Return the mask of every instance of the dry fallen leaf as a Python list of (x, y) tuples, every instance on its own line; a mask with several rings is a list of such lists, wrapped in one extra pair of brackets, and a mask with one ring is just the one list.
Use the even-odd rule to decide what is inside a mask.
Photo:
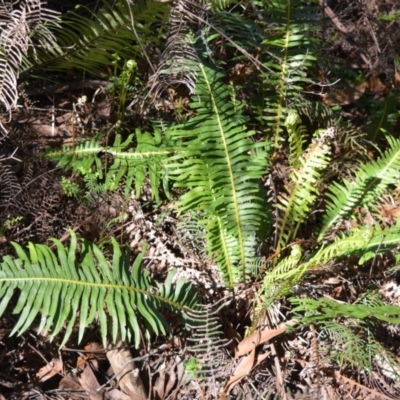
[(252, 369), (254, 365), (255, 357), (255, 347), (250, 353), (250, 354), (242, 358), (235, 369), (233, 374), (229, 380), (226, 384), (224, 388), (224, 393), (229, 394), (233, 387), (240, 382), (242, 378), (246, 376)]
[(89, 395), (89, 400), (103, 400), (103, 390), (97, 391), (100, 385), (92, 369), (88, 363), (86, 363), (85, 367), (78, 377), (80, 383), (82, 387)]
[(238, 344), (236, 353), (235, 358), (239, 357), (246, 354), (257, 347), (259, 345), (277, 336), (286, 331), (286, 326), (283, 326), (282, 328), (269, 330), (257, 331), (252, 334), (244, 339)]
[(45, 366), (39, 370), (36, 374), (36, 379), (40, 382), (44, 382), (46, 381), (55, 375), (62, 372), (63, 366), (62, 362), (60, 359), (56, 359), (54, 358)]

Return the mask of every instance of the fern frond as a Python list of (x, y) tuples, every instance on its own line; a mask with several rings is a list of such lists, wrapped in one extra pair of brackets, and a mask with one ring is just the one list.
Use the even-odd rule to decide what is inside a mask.
[(226, 304), (219, 302), (219, 303), (201, 307), (194, 311), (188, 313), (191, 321), (189, 325), (193, 333), (191, 338), (188, 339), (189, 344), (188, 351), (196, 356), (201, 366), (201, 375), (211, 375), (216, 376), (216, 370), (223, 367), (226, 362), (226, 358), (223, 353), (228, 344), (228, 340), (224, 336), (221, 330), (221, 323), (219, 320), (219, 313)]
[(360, 335), (360, 324), (355, 322), (347, 322), (347, 325), (332, 321), (327, 320), (316, 323), (320, 330), (321, 340), (320, 348), (326, 358), (335, 360), (340, 366), (344, 363), (352, 365), (358, 369), (363, 369), (367, 371), (372, 371), (374, 367), (374, 358), (381, 355), (389, 356), (388, 352), (374, 338), (368, 330), (364, 335)]
[[(286, 193), (281, 194), (278, 198), (278, 202), (277, 207), (282, 210), (283, 214), (277, 219), (278, 237), (276, 245), (278, 252), (290, 242), (291, 238), (295, 237), (297, 231), (300, 225), (307, 218), (311, 206), (319, 193), (318, 185), (321, 174), (328, 164), (330, 156), (330, 146), (323, 141), (327, 138), (322, 137), (320, 138), (317, 137), (309, 147), (308, 151), (297, 161), (292, 159), (292, 164), (299, 164), (298, 168), (294, 169), (290, 175), (290, 181), (286, 186)], [(298, 154), (301, 150), (298, 148), (292, 150), (292, 154)], [(300, 138), (300, 142), (297, 146), (301, 145), (301, 135), (297, 134)], [(292, 130), (293, 126), (288, 129)]]
[(262, 286), (259, 292), (261, 295), (260, 300), (262, 304), (256, 307), (256, 311), (258, 308), (262, 312), (265, 308), (270, 306), (273, 302), (284, 294), (300, 281), (301, 278), (304, 273), (304, 268), (299, 268), (299, 264), (302, 256), (301, 246), (297, 245), (293, 245), (291, 248), (291, 254), (283, 259), (270, 271), (265, 275)]
[[(123, 184), (125, 195), (129, 195), (133, 182), (135, 182), (135, 195), (139, 198), (145, 178), (149, 177), (153, 199), (159, 200), (159, 192), (161, 183), (166, 194), (169, 195), (168, 180), (166, 161), (168, 157), (174, 152), (172, 144), (167, 137), (163, 138), (160, 131), (156, 128), (154, 134), (142, 133), (138, 128), (135, 133), (128, 136), (124, 142), (118, 134), (114, 143), (111, 147), (103, 147), (94, 140), (87, 141), (74, 146), (67, 146), (60, 150), (52, 150), (47, 153), (48, 158), (58, 161), (58, 165), (68, 169), (72, 169), (84, 176), (90, 173), (97, 173), (99, 181), (105, 179), (104, 190), (116, 190), (122, 182)], [(113, 161), (108, 165), (101, 160), (104, 155), (113, 157)], [(136, 140), (136, 147), (131, 147)]]
[(397, 225), (386, 229), (368, 227), (352, 231), (350, 234), (346, 235), (337, 236), (334, 242), (323, 246), (306, 260), (301, 260), (302, 253), (299, 245), (293, 245), (291, 254), (282, 260), (270, 271), (265, 275), (262, 286), (256, 298), (258, 305), (256, 308), (263, 310), (279, 298), (289, 293), (294, 286), (300, 282), (306, 272), (321, 265), (329, 265), (332, 261), (344, 258), (350, 256), (358, 256), (361, 264), (379, 254), (382, 254), (398, 247), (400, 243), (400, 224)]
[(191, 106), (197, 115), (185, 124), (170, 130), (173, 136), (184, 141), (184, 152), (171, 159), (170, 172), (176, 179), (175, 186), (190, 189), (182, 196), (179, 206), (181, 212), (192, 209), (203, 210), (207, 218), (207, 227), (209, 242), (209, 251), (214, 254), (228, 286), (231, 287), (236, 283), (245, 279), (255, 253), (255, 237), (261, 226), (261, 222), (265, 217), (258, 182), (265, 168), (266, 161), (255, 154), (257, 148), (261, 146), (252, 142), (251, 137), (254, 133), (245, 128), (244, 119), (236, 114), (234, 106), (230, 100), (230, 88), (222, 82), (222, 74), (200, 64), (195, 96)]
[[(114, 54), (118, 54), (123, 60), (131, 59), (133, 54), (139, 57), (143, 56), (141, 47), (153, 39), (154, 33), (152, 29), (153, 24), (167, 18), (169, 7), (166, 3), (150, 0), (141, 0), (133, 2), (121, 0), (114, 7), (105, 1), (97, 14), (93, 14), (88, 8), (86, 12), (90, 14), (91, 18), (72, 12), (65, 17), (58, 28), (52, 30), (58, 41), (52, 44), (52, 48), (37, 49), (35, 57), (24, 57), (21, 73), (36, 68), (55, 71), (57, 70), (80, 69), (95, 74), (102, 73), (108, 66), (112, 65)], [(131, 22), (131, 15), (135, 17)]]
[(133, 339), (136, 347), (140, 344), (140, 326), (143, 321), (148, 330), (157, 334), (165, 334), (169, 327), (160, 311), (161, 305), (182, 314), (196, 304), (197, 296), (192, 286), (182, 281), (173, 284), (173, 274), (168, 276), (164, 284), (155, 284), (150, 278), (148, 272), (139, 270), (145, 252), (145, 248), (131, 267), (129, 253), (123, 254), (117, 242), (112, 240), (113, 258), (111, 263), (107, 261), (104, 255), (97, 246), (85, 240), (81, 241), (81, 257), (75, 256), (78, 244), (75, 234), (71, 231), (71, 245), (66, 249), (60, 241), (53, 239), (57, 250), (56, 255), (48, 246), (29, 244), (29, 252), (24, 251), (17, 243), (13, 244), (18, 257), (14, 259), (6, 255), (0, 265), (0, 316), (4, 313), (16, 289), (20, 289), (14, 313), (21, 314), (11, 334), (21, 334), (30, 327), (39, 313), (41, 317), (38, 333), (44, 333), (52, 329), (53, 338), (67, 324), (61, 346), (65, 344), (72, 332), (79, 314), (79, 327), (78, 342), (82, 339), (85, 328), (97, 318), (104, 345), (110, 333), (113, 343), (119, 338), (129, 340)]
[(288, 138), (290, 149), (288, 161), (291, 168), (297, 168), (301, 167), (301, 157), (304, 152), (304, 145), (306, 141), (306, 128), (302, 125), (301, 120), (297, 112), (291, 110), (288, 115), (285, 122), (285, 126), (288, 132)]
[(400, 324), (400, 307), (389, 305), (376, 305), (354, 304), (348, 304), (336, 301), (326, 298), (322, 298), (317, 300), (305, 298), (291, 298), (290, 300), (296, 307), (292, 310), (294, 314), (306, 311), (312, 315), (302, 317), (302, 322), (307, 324), (323, 320), (332, 320), (342, 316), (345, 317), (359, 319), (375, 319), (394, 324)]
[(283, 1), (269, 1), (267, 10), (268, 16), (265, 21), (267, 37), (264, 41), (264, 48), (269, 57), (264, 65), (274, 72), (265, 75), (265, 91), (263, 95), (264, 103), (258, 117), (271, 129), (274, 139), (274, 148), (277, 149), (279, 141), (283, 136), (284, 122), (291, 106), (300, 102), (299, 95), (303, 86), (308, 80), (306, 71), (316, 59), (312, 52), (314, 41), (310, 34), (315, 28), (316, 17), (319, 11), (316, 5), (310, 6), (301, 0)]
[[(398, 379), (400, 368), (396, 358), (375, 339), (375, 327), (378, 321), (398, 324), (400, 320), (400, 307), (380, 304), (381, 301), (365, 304), (362, 298), (360, 303), (348, 304), (325, 298), (316, 300), (296, 297), (288, 300), (295, 306), (291, 312), (303, 325), (314, 324), (320, 329), (321, 350), (326, 352), (325, 357), (332, 358), (341, 364), (345, 362), (354, 366), (358, 369), (362, 368), (371, 372), (378, 366), (387, 370), (392, 379)], [(346, 322), (339, 323), (336, 321), (343, 321), (344, 317)]]
[(54, 41), (54, 36), (50, 33), (44, 24), (52, 22), (56, 25), (57, 19), (57, 13), (46, 10), (43, 6), (43, 2), (39, 0), (32, 0), (19, 2), (19, 7), (11, 11), (9, 6), (3, 3), (0, 7), (0, 102), (5, 108), (6, 112), (12, 110), (16, 105), (18, 97), (17, 83), (17, 79), (19, 75), (24, 54), (31, 48), (33, 48), (33, 39), (35, 38), (42, 44), (45, 38), (49, 42)]
[(327, 211), (323, 219), (321, 227), (318, 233), (318, 241), (321, 241), (328, 233), (332, 229), (341, 221), (349, 217), (357, 206), (362, 206), (368, 209), (377, 204), (378, 200), (386, 189), (397, 181), (400, 168), (400, 140), (387, 136), (389, 147), (381, 156), (378, 160), (362, 164), (356, 172), (354, 180), (350, 181), (345, 180), (342, 185), (334, 182), (330, 187), (327, 196), (330, 200), (327, 205)]

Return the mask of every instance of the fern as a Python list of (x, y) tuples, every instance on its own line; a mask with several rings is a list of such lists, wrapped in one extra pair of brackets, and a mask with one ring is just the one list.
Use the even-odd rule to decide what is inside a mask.
[(62, 21), (59, 28), (52, 30), (58, 41), (51, 43), (52, 47), (44, 51), (37, 49), (35, 56), (29, 56), (24, 58), (21, 68), (21, 72), (27, 72), (36, 68), (54, 71), (70, 69), (80, 69), (97, 75), (103, 73), (106, 67), (111, 66), (115, 53), (125, 60), (131, 59), (133, 54), (137, 57), (144, 57), (143, 46), (149, 41), (153, 41), (153, 23), (167, 19), (169, 6), (162, 2), (150, 0), (142, 0), (132, 3), (126, 0), (119, 0), (114, 7), (105, 1), (97, 14), (93, 14), (89, 9), (85, 9), (91, 18), (72, 12), (67, 15)]
[(400, 242), (400, 224), (386, 229), (368, 227), (354, 230), (346, 235), (338, 235), (333, 243), (322, 245), (319, 249), (315, 249), (313, 254), (309, 255), (307, 260), (302, 259), (301, 247), (297, 245), (293, 245), (291, 254), (283, 259), (271, 270), (266, 274), (263, 280), (263, 284), (258, 293), (255, 299), (256, 305), (256, 323), (264, 310), (281, 297), (290, 293), (293, 287), (298, 284), (307, 272), (321, 265), (328, 265), (333, 262), (351, 256), (355, 256), (359, 257), (359, 263), (363, 263), (375, 256), (396, 249)]
[(326, 137), (318, 137), (322, 132), (317, 132), (313, 141), (306, 152), (299, 158), (301, 151), (301, 147), (304, 140), (302, 134), (296, 131), (301, 129), (294, 114), (290, 114), (286, 122), (289, 134), (293, 139), (289, 142), (293, 143), (291, 151), (291, 162), (293, 170), (290, 176), (289, 182), (286, 186), (286, 193), (281, 194), (278, 198), (278, 202), (277, 207), (282, 210), (282, 214), (277, 221), (278, 235), (276, 246), (278, 252), (295, 237), (301, 223), (303, 223), (308, 216), (311, 208), (319, 192), (319, 182), (321, 174), (327, 166), (330, 158), (330, 147), (325, 143)]
[(377, 201), (388, 187), (396, 182), (398, 178), (398, 172), (400, 168), (400, 140), (387, 136), (389, 145), (389, 149), (384, 152), (378, 160), (362, 164), (355, 173), (355, 179), (352, 181), (345, 180), (342, 185), (335, 183), (330, 186), (327, 196), (329, 199), (327, 206), (327, 211), (323, 219), (318, 235), (318, 241), (322, 240), (339, 222), (350, 217), (354, 211), (356, 207), (361, 206), (368, 209), (377, 204)]
[[(20, 72), (24, 54), (31, 48), (33, 48), (34, 41), (38, 42), (46, 51), (50, 49), (50, 45), (55, 39), (46, 25), (50, 25), (57, 26), (58, 18), (57, 14), (43, 7), (43, 2), (39, 0), (32, 0), (19, 2), (19, 8), (15, 8), (11, 11), (9, 5), (4, 4), (0, 5), (0, 103), (9, 114), (16, 106), (18, 97), (17, 79)], [(0, 129), (3, 129), (1, 122)]]
[[(86, 141), (75, 146), (67, 146), (60, 150), (52, 150), (47, 153), (48, 158), (58, 161), (58, 165), (68, 169), (73, 169), (84, 176), (96, 173), (99, 180), (104, 180), (104, 190), (116, 190), (122, 187), (128, 198), (133, 182), (135, 186), (135, 196), (139, 197), (146, 177), (149, 177), (153, 198), (159, 201), (159, 192), (161, 185), (165, 193), (169, 196), (168, 177), (166, 165), (167, 158), (174, 150), (174, 146), (168, 137), (163, 138), (160, 131), (156, 129), (154, 134), (142, 133), (138, 128), (135, 133), (130, 135), (123, 142), (120, 135), (117, 135), (113, 145), (109, 147), (102, 146), (95, 140)], [(111, 156), (113, 161), (109, 165), (103, 161), (102, 156)], [(131, 147), (135, 138), (137, 147)]]
[(129, 340), (133, 339), (137, 348), (140, 342), (142, 320), (148, 330), (157, 334), (166, 334), (170, 328), (160, 311), (161, 305), (177, 313), (184, 313), (196, 304), (197, 296), (192, 286), (181, 280), (173, 284), (174, 271), (169, 274), (164, 284), (153, 282), (146, 271), (141, 271), (140, 266), (146, 249), (144, 248), (131, 267), (129, 253), (123, 253), (116, 241), (112, 239), (113, 257), (111, 263), (107, 261), (104, 255), (97, 246), (85, 240), (81, 241), (80, 257), (75, 256), (79, 244), (72, 230), (70, 247), (65, 249), (60, 241), (53, 239), (57, 251), (56, 255), (48, 246), (29, 244), (27, 253), (17, 243), (13, 244), (18, 257), (14, 259), (6, 255), (0, 265), (0, 316), (4, 313), (15, 291), (19, 289), (18, 301), (14, 309), (14, 314), (21, 314), (11, 334), (21, 334), (31, 326), (39, 312), (41, 316), (38, 333), (46, 333), (52, 328), (53, 338), (66, 325), (62, 347), (71, 336), (78, 314), (79, 318), (78, 342), (82, 340), (84, 329), (97, 318), (99, 323), (102, 339), (105, 345), (109, 333), (114, 343), (118, 338)]
[(301, 319), (303, 323), (310, 323), (325, 320), (333, 320), (343, 316), (349, 318), (379, 320), (394, 324), (400, 324), (400, 308), (396, 306), (386, 305), (381, 305), (347, 304), (328, 299), (317, 299), (319, 300), (309, 299), (291, 298), (290, 300), (296, 307), (292, 311), (294, 314), (305, 311), (312, 314), (311, 316), (305, 316)]
[(265, 19), (265, 29), (266, 37), (263, 43), (263, 48), (269, 59), (262, 64), (271, 72), (265, 74), (263, 85), (264, 89), (261, 109), (256, 105), (256, 111), (259, 115), (260, 121), (266, 125), (272, 133), (274, 140), (274, 149), (278, 148), (279, 141), (283, 139), (283, 127), (290, 107), (300, 103), (300, 93), (304, 84), (308, 82), (306, 71), (316, 59), (312, 52), (314, 41), (310, 33), (315, 29), (315, 23), (317, 19), (318, 9), (316, 5), (311, 6), (302, 0), (274, 1), (266, 2), (268, 15)]
[(181, 212), (188, 210), (199, 210), (205, 213), (209, 244), (209, 252), (214, 255), (224, 277), (226, 283), (230, 288), (236, 283), (247, 279), (247, 272), (253, 261), (256, 245), (256, 236), (265, 217), (258, 182), (263, 173), (266, 163), (261, 157), (251, 155), (262, 145), (253, 143), (251, 138), (254, 133), (245, 128), (244, 119), (235, 113), (234, 105), (229, 101), (230, 95), (229, 87), (222, 82), (223, 75), (205, 66), (200, 64), (195, 95), (190, 107), (198, 114), (182, 126), (171, 129), (171, 135), (183, 142), (183, 151), (171, 158), (170, 171), (176, 181), (175, 187), (190, 189), (181, 198), (178, 206)]
[[(320, 336), (322, 340), (322, 351), (325, 347), (325, 357), (334, 359), (341, 364), (346, 363), (354, 366), (358, 369), (365, 369), (371, 372), (376, 362), (379, 366), (386, 365), (391, 372), (393, 377), (398, 374), (399, 366), (395, 359), (375, 338), (377, 331), (376, 326), (379, 321), (395, 324), (400, 323), (400, 307), (385, 304), (376, 292), (367, 292), (354, 304), (348, 304), (326, 298), (316, 300), (312, 299), (294, 297), (289, 299), (293, 306), (292, 311), (294, 317), (300, 321), (303, 326), (312, 323), (320, 329)], [(325, 343), (329, 339), (329, 348)]]

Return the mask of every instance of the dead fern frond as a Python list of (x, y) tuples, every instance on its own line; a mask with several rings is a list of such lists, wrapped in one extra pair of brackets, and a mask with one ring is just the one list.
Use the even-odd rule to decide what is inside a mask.
[[(171, 87), (176, 88), (180, 85), (185, 86), (191, 95), (195, 92), (196, 71), (193, 67), (193, 62), (197, 61), (198, 57), (194, 48), (195, 37), (203, 24), (199, 21), (207, 19), (208, 7), (200, 0), (178, 0), (173, 2), (168, 23), (168, 37), (165, 49), (161, 56), (161, 62), (156, 72), (150, 79), (151, 88), (150, 92), (154, 93), (156, 97), (160, 96), (165, 90)], [(202, 17), (194, 19), (193, 15)]]
[(198, 366), (196, 377), (199, 381), (205, 380), (206, 383), (210, 390), (216, 390), (215, 395), (217, 395), (217, 380), (224, 380), (226, 377), (226, 366), (229, 360), (227, 351), (228, 341), (221, 331), (221, 322), (219, 317), (219, 313), (227, 304), (226, 299), (210, 305), (202, 305), (197, 311), (189, 310), (187, 316), (191, 323), (186, 325), (192, 329), (192, 336), (188, 340), (190, 344), (187, 351), (191, 353)]
[[(57, 14), (42, 7), (45, 3), (40, 0), (26, 0), (11, 4), (0, 3), (0, 105), (4, 108), (6, 113), (10, 114), (17, 104), (18, 94), (17, 81), (21, 64), (25, 55), (30, 49), (34, 49), (33, 38), (37, 37), (38, 43), (42, 46), (50, 46), (55, 39), (44, 23), (57, 20)], [(0, 128), (5, 134), (5, 129), (0, 124)]]

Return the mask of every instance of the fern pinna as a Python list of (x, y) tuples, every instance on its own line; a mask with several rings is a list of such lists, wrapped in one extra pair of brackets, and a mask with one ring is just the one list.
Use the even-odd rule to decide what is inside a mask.
[[(59, 240), (52, 239), (57, 250), (56, 255), (48, 246), (29, 244), (29, 252), (24, 251), (17, 243), (13, 244), (18, 257), (5, 256), (0, 264), (0, 316), (4, 313), (15, 291), (19, 288), (19, 296), (13, 313), (21, 314), (11, 334), (21, 334), (30, 327), (40, 312), (41, 316), (38, 333), (47, 333), (51, 328), (53, 337), (66, 327), (61, 346), (63, 346), (72, 334), (78, 315), (79, 319), (78, 342), (82, 339), (85, 328), (98, 318), (103, 343), (106, 344), (109, 334), (113, 343), (120, 339), (132, 340), (138, 348), (143, 327), (150, 333), (163, 334), (169, 331), (169, 326), (160, 310), (161, 307), (184, 315), (186, 310), (193, 309), (197, 302), (197, 292), (192, 285), (182, 279), (173, 284), (174, 271), (167, 276), (164, 285), (151, 280), (148, 272), (140, 269), (145, 250), (136, 258), (135, 262), (131, 265), (129, 252), (122, 252), (117, 242), (112, 239), (113, 257), (110, 263), (97, 246), (85, 240), (78, 242), (75, 233), (70, 230), (71, 244), (67, 249)], [(78, 247), (80, 256), (76, 256)]]
[(247, 279), (248, 272), (254, 262), (258, 235), (266, 213), (260, 192), (259, 181), (266, 167), (266, 157), (260, 157), (257, 151), (263, 144), (254, 143), (252, 139), (254, 132), (246, 129), (244, 118), (239, 115), (231, 98), (231, 89), (223, 82), (224, 74), (200, 64), (198, 68), (198, 75), (195, 94), (190, 105), (197, 115), (186, 123), (170, 129), (169, 134), (182, 141), (182, 149), (170, 159), (169, 169), (171, 176), (176, 180), (175, 187), (189, 189), (182, 196), (178, 205), (181, 212), (188, 210), (202, 210), (206, 218), (204, 222), (208, 233), (209, 251), (218, 263), (226, 283), (230, 287), (237, 283)]

